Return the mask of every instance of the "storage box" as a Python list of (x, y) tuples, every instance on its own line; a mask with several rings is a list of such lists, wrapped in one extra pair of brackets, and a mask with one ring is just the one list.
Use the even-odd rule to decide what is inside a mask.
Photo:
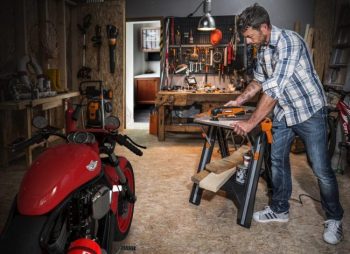
[(150, 112), (149, 127), (149, 134), (156, 135), (158, 135), (158, 112), (154, 111), (151, 114)]

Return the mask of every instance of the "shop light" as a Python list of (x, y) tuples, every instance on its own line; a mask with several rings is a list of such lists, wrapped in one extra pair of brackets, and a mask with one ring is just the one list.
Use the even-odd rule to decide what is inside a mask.
[(200, 31), (211, 31), (216, 29), (215, 21), (213, 17), (211, 15), (211, 0), (205, 0), (200, 4), (203, 4), (203, 8), (204, 14), (199, 21), (197, 29)]

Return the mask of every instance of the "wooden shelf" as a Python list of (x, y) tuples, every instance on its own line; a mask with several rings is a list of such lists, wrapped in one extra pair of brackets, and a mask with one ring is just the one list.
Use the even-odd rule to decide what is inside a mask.
[[(5, 167), (7, 166), (12, 155), (8, 153), (8, 149), (7, 145), (11, 143), (14, 139), (12, 129), (11, 127), (18, 124), (12, 117), (10, 119), (10, 116), (18, 111), (24, 111), (24, 114), (19, 114), (24, 118), (23, 120), (24, 124), (22, 132), (23, 132), (22, 136), (26, 139), (32, 138), (32, 118), (35, 110), (44, 111), (47, 118), (50, 123), (54, 116), (52, 114), (51, 109), (56, 109), (62, 106), (62, 110), (59, 110), (62, 118), (64, 118), (65, 108), (65, 100), (79, 96), (81, 94), (78, 92), (71, 92), (55, 95), (57, 96), (36, 99), (32, 100), (8, 101), (0, 103), (0, 129), (5, 130), (1, 136), (0, 134), (0, 144), (4, 144), (0, 148), (0, 167)], [(26, 153), (27, 167), (32, 163), (32, 150), (39, 145), (35, 144), (25, 149)], [(11, 111), (16, 111), (12, 113)]]
[[(213, 46), (215, 45), (209, 44), (183, 44), (181, 45), (169, 45), (169, 48), (173, 48), (188, 47), (200, 47), (198, 48), (205, 47), (215, 48), (218, 47), (225, 47), (228, 45), (226, 44), (220, 44)], [(242, 43), (241, 43), (236, 45), (240, 47), (242, 47), (246, 45)]]

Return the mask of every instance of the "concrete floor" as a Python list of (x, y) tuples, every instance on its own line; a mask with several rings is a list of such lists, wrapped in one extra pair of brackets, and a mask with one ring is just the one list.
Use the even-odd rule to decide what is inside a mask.
[[(350, 253), (350, 221), (349, 217), (350, 205), (350, 170), (346, 171), (344, 175), (338, 175), (341, 199), (345, 214), (343, 222), (345, 238), (340, 244), (333, 246), (326, 244), (322, 239), (324, 217), (320, 204), (304, 196), (302, 205), (291, 199), (290, 219), (289, 223), (281, 223), (259, 224), (253, 221), (250, 230), (236, 225), (236, 218), (237, 210), (232, 201), (225, 198), (223, 193), (215, 194), (205, 191), (200, 206), (194, 206), (188, 202), (192, 184), (190, 178), (196, 170), (200, 157), (203, 141), (186, 136), (168, 135), (165, 142), (158, 142), (156, 137), (149, 135), (147, 130), (132, 130), (126, 133), (137, 142), (148, 147), (141, 158), (134, 155), (122, 148), (117, 148), (117, 153), (125, 155), (133, 164), (136, 180), (136, 189), (138, 200), (135, 205), (135, 211), (133, 223), (128, 237), (122, 244), (136, 247), (136, 253), (283, 253)], [(0, 172), (0, 230), (3, 226), (11, 203), (25, 170), (22, 162), (18, 161), (8, 169)], [(293, 177), (293, 189), (292, 198), (297, 199), (299, 195), (305, 193), (319, 200), (319, 195), (317, 183), (308, 165), (304, 154), (298, 155), (291, 154)], [(255, 206), (255, 210), (261, 210), (267, 203), (266, 187), (265, 182), (261, 180), (258, 187)], [(212, 159), (219, 158), (216, 148)], [(131, 253), (129, 250), (121, 253)]]

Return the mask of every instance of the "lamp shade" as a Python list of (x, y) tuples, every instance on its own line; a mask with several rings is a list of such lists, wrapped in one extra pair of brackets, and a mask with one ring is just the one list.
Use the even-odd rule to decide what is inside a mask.
[(212, 31), (211, 30), (210, 37), (210, 41), (212, 45), (216, 45), (220, 43), (222, 39), (222, 34), (221, 30), (217, 29), (216, 29)]
[(199, 21), (197, 29), (201, 31), (210, 31), (215, 30), (216, 27), (214, 18), (212, 17), (210, 13), (206, 13), (204, 16), (203, 15)]
[(201, 31), (211, 31), (215, 29), (216, 27), (214, 19), (211, 15), (211, 0), (203, 0), (203, 8), (204, 14), (199, 21), (197, 29)]

